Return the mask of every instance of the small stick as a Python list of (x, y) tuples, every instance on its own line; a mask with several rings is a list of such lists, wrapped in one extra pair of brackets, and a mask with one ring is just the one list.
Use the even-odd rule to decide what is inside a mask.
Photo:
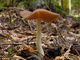
[(0, 45), (24, 45), (21, 43), (0, 43)]

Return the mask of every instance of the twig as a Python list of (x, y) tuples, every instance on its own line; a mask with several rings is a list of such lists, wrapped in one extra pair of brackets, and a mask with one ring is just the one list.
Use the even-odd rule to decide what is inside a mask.
[(24, 45), (21, 43), (0, 43), (0, 45)]

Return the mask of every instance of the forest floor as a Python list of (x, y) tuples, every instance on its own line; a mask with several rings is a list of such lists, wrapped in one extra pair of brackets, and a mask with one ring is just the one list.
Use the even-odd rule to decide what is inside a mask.
[[(31, 20), (26, 20), (19, 15), (20, 10), (13, 8), (14, 9), (10, 8), (9, 9), (7, 8), (8, 9), (3, 9), (1, 10), (0, 8), (0, 60), (2, 59), (3, 60), (15, 60), (19, 59), (26, 60), (38, 60), (39, 58), (37, 54), (38, 53), (36, 48), (35, 41), (36, 35), (35, 37), (36, 28), (35, 28), (36, 26), (35, 21)], [(42, 60), (80, 60), (80, 20), (74, 19), (73, 17), (67, 16), (65, 18), (61, 17), (61, 19), (60, 19), (55, 22), (49, 23), (41, 21), (43, 22), (41, 22), (42, 26), (42, 45), (45, 52), (45, 55)]]

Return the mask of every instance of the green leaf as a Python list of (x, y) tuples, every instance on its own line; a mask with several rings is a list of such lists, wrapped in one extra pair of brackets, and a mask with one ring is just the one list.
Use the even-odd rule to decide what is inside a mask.
[(8, 54), (7, 55), (8, 57), (12, 57), (13, 55), (13, 49), (11, 48), (8, 49)]

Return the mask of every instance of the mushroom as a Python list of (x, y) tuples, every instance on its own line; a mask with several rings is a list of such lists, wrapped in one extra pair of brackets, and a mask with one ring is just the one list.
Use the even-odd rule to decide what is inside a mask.
[(60, 15), (56, 13), (54, 13), (44, 9), (37, 9), (31, 13), (27, 15), (27, 14), (28, 13), (24, 13), (26, 14), (25, 16), (22, 12), (21, 16), (22, 14), (22, 17), (26, 17), (27, 19), (31, 20), (35, 19), (36, 21), (36, 31), (37, 29), (36, 36), (36, 46), (39, 53), (39, 56), (42, 58), (44, 56), (44, 52), (42, 47), (41, 36), (41, 21), (49, 22), (56, 21), (59, 17)]

